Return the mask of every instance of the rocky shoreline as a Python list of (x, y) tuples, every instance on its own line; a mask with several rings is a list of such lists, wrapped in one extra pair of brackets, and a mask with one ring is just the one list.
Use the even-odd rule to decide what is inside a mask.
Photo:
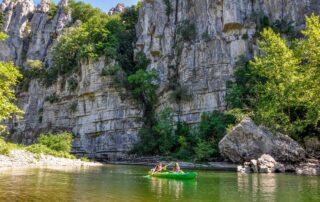
[(3, 168), (25, 168), (34, 167), (38, 168), (49, 167), (92, 167), (104, 166), (103, 165), (102, 163), (81, 161), (80, 159), (73, 159), (59, 158), (49, 155), (45, 155), (41, 154), (39, 155), (35, 154), (22, 150), (12, 150), (8, 156), (0, 155), (0, 169)]
[[(157, 156), (151, 157), (143, 157), (118, 161), (110, 161), (103, 163), (82, 161), (79, 159), (73, 159), (59, 158), (49, 155), (38, 155), (22, 150), (12, 150), (8, 156), (0, 155), (0, 169), (15, 168), (67, 168), (100, 167), (106, 164), (119, 165), (153, 166), (160, 161), (166, 164), (177, 161), (162, 160), (162, 158)], [(182, 169), (212, 170), (217, 171), (223, 171), (238, 172), (243, 174), (256, 173), (286, 173), (284, 172), (295, 173), (298, 175), (306, 175), (313, 176), (320, 175), (320, 164), (318, 160), (314, 159), (308, 159), (306, 162), (295, 165), (285, 165), (277, 162), (269, 155), (262, 155), (259, 159), (246, 162), (242, 165), (228, 162), (217, 162), (197, 163), (178, 161)]]

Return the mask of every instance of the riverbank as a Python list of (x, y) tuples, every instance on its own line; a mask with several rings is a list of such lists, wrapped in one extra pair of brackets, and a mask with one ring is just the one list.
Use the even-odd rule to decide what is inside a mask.
[[(202, 163), (192, 163), (188, 162), (174, 161), (179, 163), (181, 168), (183, 169), (187, 169), (206, 170), (225, 171), (232, 171), (236, 172), (237, 170), (237, 165), (235, 164), (224, 162), (211, 162), (200, 164)], [(152, 162), (148, 162), (140, 161), (142, 162), (124, 161), (110, 161), (109, 164), (118, 165), (137, 165), (154, 167), (157, 164)], [(160, 161), (162, 162), (166, 165), (172, 162), (170, 161)]]
[(18, 168), (39, 167), (39, 168), (46, 167), (94, 167), (103, 166), (103, 164), (101, 163), (93, 162), (89, 162), (83, 161), (79, 159), (74, 159), (60, 158), (49, 155), (39, 154), (34, 154), (30, 152), (23, 150), (15, 149), (17, 150), (11, 150), (9, 154), (10, 155), (0, 155), (0, 168)]
[(106, 161), (105, 163), (109, 164), (120, 165), (134, 165), (147, 166), (154, 167), (158, 162), (162, 162), (166, 165), (177, 161), (182, 169), (206, 170), (221, 171), (227, 171), (238, 172), (242, 174), (259, 173), (271, 174), (272, 173), (294, 173), (298, 175), (319, 176), (320, 174), (320, 164), (319, 160), (313, 159), (308, 159), (304, 162), (296, 164), (281, 164), (281, 169), (277, 170), (277, 163), (267, 161), (263, 163), (256, 165), (257, 168), (255, 169), (250, 166), (250, 162), (247, 162), (242, 165), (228, 162), (209, 162), (199, 163), (185, 162), (177, 160), (169, 160), (164, 157), (156, 156), (149, 157), (133, 157), (129, 159), (123, 159), (119, 161)]

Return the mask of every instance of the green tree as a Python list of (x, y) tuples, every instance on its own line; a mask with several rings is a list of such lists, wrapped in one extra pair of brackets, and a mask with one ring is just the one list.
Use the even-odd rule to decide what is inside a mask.
[(128, 80), (132, 87), (132, 93), (135, 98), (140, 99), (145, 103), (143, 104), (149, 104), (154, 103), (157, 99), (156, 95), (157, 85), (153, 82), (157, 79), (157, 75), (155, 71), (150, 71), (139, 69), (136, 73), (129, 76)]
[[(5, 120), (11, 118), (15, 115), (20, 115), (24, 112), (18, 108), (14, 103), (15, 99), (16, 100), (14, 88), (17, 83), (22, 76), (12, 62), (0, 62), (0, 123)], [(7, 36), (5, 34), (1, 33), (0, 34), (0, 40), (4, 40)], [(0, 124), (0, 132), (4, 131), (6, 127), (4, 125)]]
[(313, 15), (306, 18), (306, 28), (302, 32), (304, 38), (298, 38), (288, 42), (270, 28), (264, 29), (261, 33), (261, 38), (258, 42), (260, 53), (252, 60), (239, 67), (235, 73), (236, 80), (229, 83), (227, 99), (230, 108), (241, 108), (252, 112), (252, 116), (257, 122), (277, 131), (283, 132), (301, 140), (306, 136), (313, 135), (319, 135), (320, 113), (320, 68), (320, 25), (318, 16)]
[(288, 46), (286, 41), (280, 37), (280, 34), (276, 34), (271, 28), (266, 28), (261, 34), (262, 39), (258, 42), (260, 51), (264, 53), (257, 56), (250, 63), (252, 71), (264, 78), (265, 78), (265, 82), (257, 82), (253, 89), (255, 98), (252, 101), (255, 106), (256, 113), (255, 114), (258, 121), (277, 130), (281, 130), (290, 131), (290, 118), (289, 111), (292, 105), (294, 105), (297, 100), (297, 86), (299, 79), (298, 67), (299, 61), (295, 56), (294, 52)]

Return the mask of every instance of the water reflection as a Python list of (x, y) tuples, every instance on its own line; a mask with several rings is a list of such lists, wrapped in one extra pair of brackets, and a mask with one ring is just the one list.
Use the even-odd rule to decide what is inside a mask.
[[(248, 175), (238, 174), (238, 180), (237, 178), (238, 186), (238, 191), (242, 193), (248, 193), (250, 198), (251, 197), (253, 201), (266, 201), (271, 202), (276, 201), (275, 196), (275, 192), (277, 189), (277, 187), (276, 174), (256, 174)], [(267, 199), (265, 200), (261, 200), (262, 198)]]
[(150, 179), (151, 191), (157, 195), (159, 196), (164, 195), (170, 195), (175, 197), (175, 199), (179, 199), (183, 197), (184, 191), (186, 188), (187, 187), (188, 187), (188, 191), (190, 191), (190, 187), (195, 190), (197, 189), (197, 181), (193, 180), (179, 180), (167, 179), (157, 178), (151, 177)]
[[(72, 201), (74, 197), (73, 193), (75, 188), (75, 178), (74, 174), (79, 175), (84, 174), (90, 171), (84, 168), (80, 168), (56, 167), (55, 168), (37, 169), (0, 169), (0, 201), (42, 201), (45, 199), (46, 202), (63, 201)], [(98, 169), (93, 169), (98, 171)]]

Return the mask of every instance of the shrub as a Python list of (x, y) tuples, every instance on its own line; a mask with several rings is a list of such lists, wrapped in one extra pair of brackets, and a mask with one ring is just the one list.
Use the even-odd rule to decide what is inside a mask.
[(27, 60), (26, 65), (27, 63), (27, 67), (31, 70), (35, 72), (43, 70), (44, 66), (43, 62), (39, 60)]
[(4, 23), (4, 19), (5, 17), (3, 11), (0, 11), (0, 29), (2, 29)]
[(138, 143), (135, 147), (133, 152), (141, 154), (156, 154), (169, 155), (175, 145), (177, 140), (175, 135), (174, 128), (174, 124), (173, 117), (171, 109), (168, 108), (159, 113), (159, 114), (156, 118), (156, 123), (150, 127), (146, 127), (142, 128), (139, 132), (139, 137), (140, 139)]
[(51, 20), (54, 18), (57, 12), (58, 8), (57, 4), (52, 0), (51, 0), (50, 5), (50, 7), (48, 13), (48, 19)]
[(317, 153), (320, 153), (320, 142), (319, 137), (305, 137), (304, 139), (304, 143), (306, 150), (307, 151), (309, 155), (313, 155)]
[(45, 100), (50, 102), (52, 104), (60, 101), (60, 97), (55, 93), (52, 94), (48, 96), (47, 96)]
[(188, 42), (189, 42), (195, 39), (197, 35), (196, 26), (195, 24), (187, 20), (181, 22), (179, 26), (178, 27), (177, 32), (181, 37), (183, 41)]
[(42, 134), (37, 140), (37, 142), (41, 145), (43, 145), (55, 151), (59, 152), (70, 153), (72, 145), (73, 135), (69, 133), (65, 132), (64, 133), (58, 134)]
[(157, 98), (156, 95), (157, 86), (154, 82), (157, 77), (157, 75), (155, 71), (148, 71), (141, 69), (136, 72), (136, 73), (131, 75), (128, 77), (128, 81), (131, 86), (133, 95), (136, 99), (140, 99), (144, 104), (148, 104), (150, 103), (154, 104)]
[(72, 155), (70, 153), (72, 145), (72, 141), (73, 137), (71, 133), (63, 132), (65, 133), (57, 134), (52, 134), (52, 133), (40, 135), (37, 139), (37, 144), (34, 144), (30, 146), (26, 147), (26, 150), (35, 154), (40, 154), (51, 155), (56, 157), (65, 158), (75, 159), (76, 158)]
[(63, 158), (76, 159), (75, 156), (72, 155), (68, 153), (60, 151), (57, 151), (53, 150), (46, 146), (41, 144), (33, 144), (33, 145), (26, 147), (26, 150), (32, 153), (40, 155), (40, 154), (51, 155), (56, 157)]
[(27, 69), (23, 68), (20, 68), (20, 71), (23, 76), (23, 80), (22, 78), (18, 86), (20, 90), (24, 91), (28, 91), (31, 80), (36, 79), (42, 78), (45, 73), (44, 65), (41, 61), (37, 60), (27, 60), (26, 66), (27, 64)]
[(166, 14), (168, 17), (168, 19), (173, 10), (172, 5), (170, 1), (171, 0), (163, 0), (166, 6)]
[(78, 85), (78, 80), (74, 77), (72, 77), (68, 79), (68, 89), (71, 91), (75, 91), (77, 89)]
[(100, 9), (92, 7), (90, 4), (87, 4), (81, 1), (69, 0), (69, 8), (72, 12), (72, 18), (73, 22), (77, 22), (75, 21), (79, 20), (82, 22), (86, 22), (92, 17), (96, 15), (103, 15), (103, 13)]
[(201, 121), (196, 132), (198, 137), (199, 137), (201, 145), (197, 145), (197, 147), (200, 146), (204, 148), (209, 148), (203, 143), (211, 144), (212, 149), (213, 148), (212, 152), (212, 156), (216, 157), (220, 155), (219, 154), (218, 144), (222, 138), (223, 138), (227, 131), (228, 127), (236, 123), (236, 119), (233, 115), (220, 112), (216, 111), (215, 111), (211, 113), (204, 113), (201, 118)]
[(91, 160), (86, 157), (81, 157), (80, 160), (84, 162), (91, 162), (89, 161)]
[(197, 145), (196, 149), (195, 147), (195, 158), (197, 161), (201, 161), (208, 160), (213, 154), (217, 154), (218, 152), (215, 147), (214, 149), (214, 143), (208, 142), (199, 142)]
[(1, 138), (0, 139), (0, 155), (9, 155), (9, 151), (10, 151), (6, 142)]
[(71, 112), (76, 112), (78, 106), (78, 102), (74, 101), (76, 102), (73, 102), (70, 106), (70, 108), (69, 108)]

